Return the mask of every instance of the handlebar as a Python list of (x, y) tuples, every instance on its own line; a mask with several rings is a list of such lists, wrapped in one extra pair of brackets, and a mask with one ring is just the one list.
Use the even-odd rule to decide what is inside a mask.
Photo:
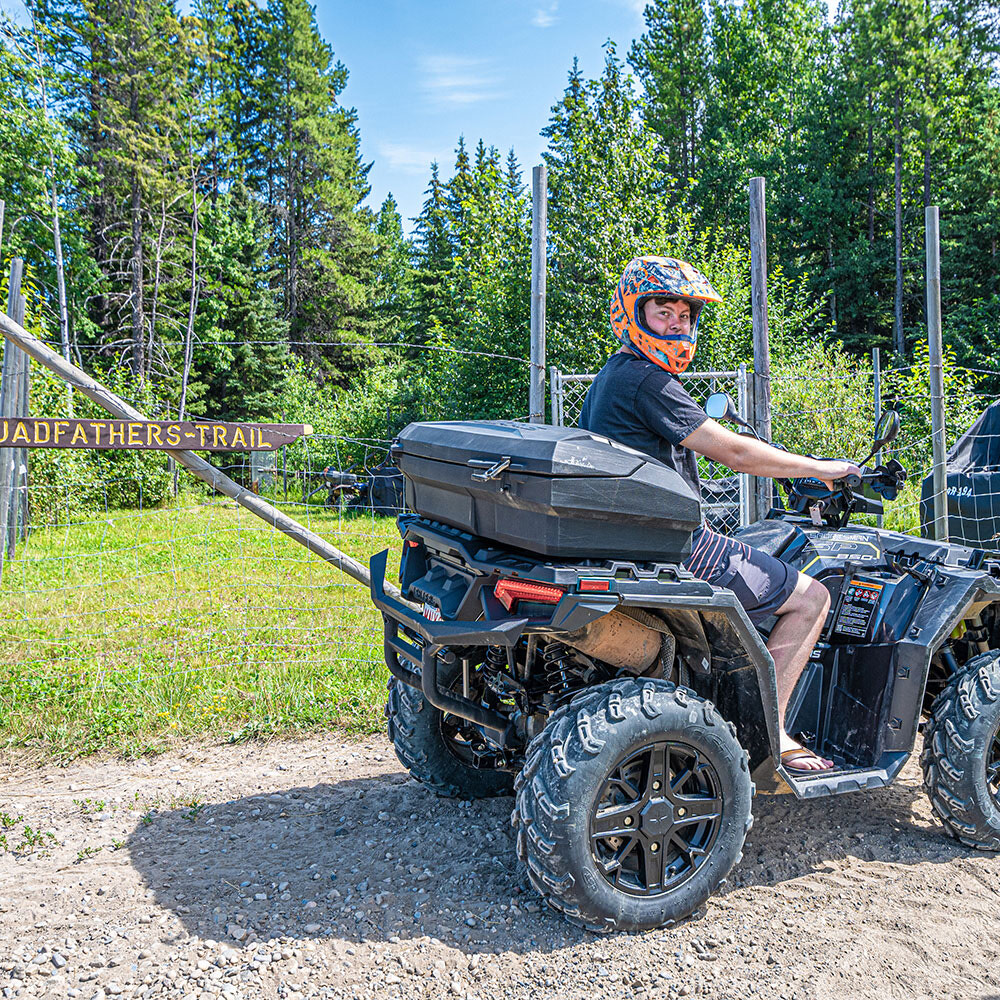
[(820, 518), (835, 526), (844, 527), (852, 512), (874, 514), (882, 513), (881, 500), (873, 500), (860, 492), (862, 485), (868, 485), (871, 491), (883, 499), (894, 500), (907, 477), (905, 469), (895, 459), (874, 469), (862, 467), (860, 475), (853, 474), (832, 481), (832, 488), (824, 481), (814, 477), (804, 477), (780, 481), (786, 490), (790, 509), (803, 514), (808, 513), (819, 523)]

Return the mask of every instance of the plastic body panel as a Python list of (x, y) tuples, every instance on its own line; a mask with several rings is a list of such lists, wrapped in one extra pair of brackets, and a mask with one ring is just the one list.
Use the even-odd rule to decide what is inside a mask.
[[(806, 541), (782, 556), (796, 568), (825, 582), (834, 600), (819, 643), (789, 705), (789, 729), (816, 733), (821, 751), (842, 752), (859, 766), (889, 769), (889, 756), (913, 751), (932, 657), (974, 601), (1000, 600), (1000, 579), (978, 567), (982, 555), (971, 548), (860, 526), (843, 529), (817, 528), (805, 520), (796, 522)], [(871, 622), (869, 638), (854, 638), (837, 631), (839, 601), (852, 580), (879, 582), (883, 589)], [(823, 718), (816, 719), (815, 685), (824, 690)]]
[(557, 558), (617, 558), (680, 562), (690, 554), (692, 532), (701, 522), (700, 501), (677, 473), (646, 455), (582, 430), (511, 422), (410, 423), (393, 446), (393, 456), (406, 478), (406, 504), (419, 515), (526, 552)]

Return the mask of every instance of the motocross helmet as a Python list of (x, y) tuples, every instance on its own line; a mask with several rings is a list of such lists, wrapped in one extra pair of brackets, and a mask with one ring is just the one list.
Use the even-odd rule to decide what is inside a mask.
[[(671, 258), (655, 256), (636, 257), (627, 264), (610, 304), (610, 321), (613, 333), (623, 343), (672, 374), (681, 374), (692, 361), (696, 349), (698, 320), (705, 302), (720, 302), (721, 298), (701, 272), (686, 262)], [(653, 297), (679, 298), (690, 306), (692, 323), (689, 334), (664, 337), (656, 334), (646, 326), (643, 308), (646, 302)]]

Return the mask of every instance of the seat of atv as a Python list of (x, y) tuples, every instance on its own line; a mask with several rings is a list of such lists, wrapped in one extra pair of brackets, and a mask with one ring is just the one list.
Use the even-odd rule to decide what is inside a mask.
[(781, 520), (762, 520), (742, 528), (735, 532), (733, 536), (743, 542), (776, 558), (787, 548), (800, 532), (800, 528)]

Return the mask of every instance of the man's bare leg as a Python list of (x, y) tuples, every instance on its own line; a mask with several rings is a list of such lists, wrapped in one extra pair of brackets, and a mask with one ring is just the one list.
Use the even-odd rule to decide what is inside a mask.
[[(780, 752), (801, 749), (801, 745), (787, 734), (784, 727), (787, 705), (795, 685), (807, 662), (822, 629), (830, 604), (829, 592), (820, 582), (804, 574), (799, 574), (793, 593), (777, 613), (777, 621), (766, 644), (775, 665), (780, 735)], [(795, 761), (795, 770), (827, 770), (833, 763), (815, 755), (814, 759), (803, 757)]]

